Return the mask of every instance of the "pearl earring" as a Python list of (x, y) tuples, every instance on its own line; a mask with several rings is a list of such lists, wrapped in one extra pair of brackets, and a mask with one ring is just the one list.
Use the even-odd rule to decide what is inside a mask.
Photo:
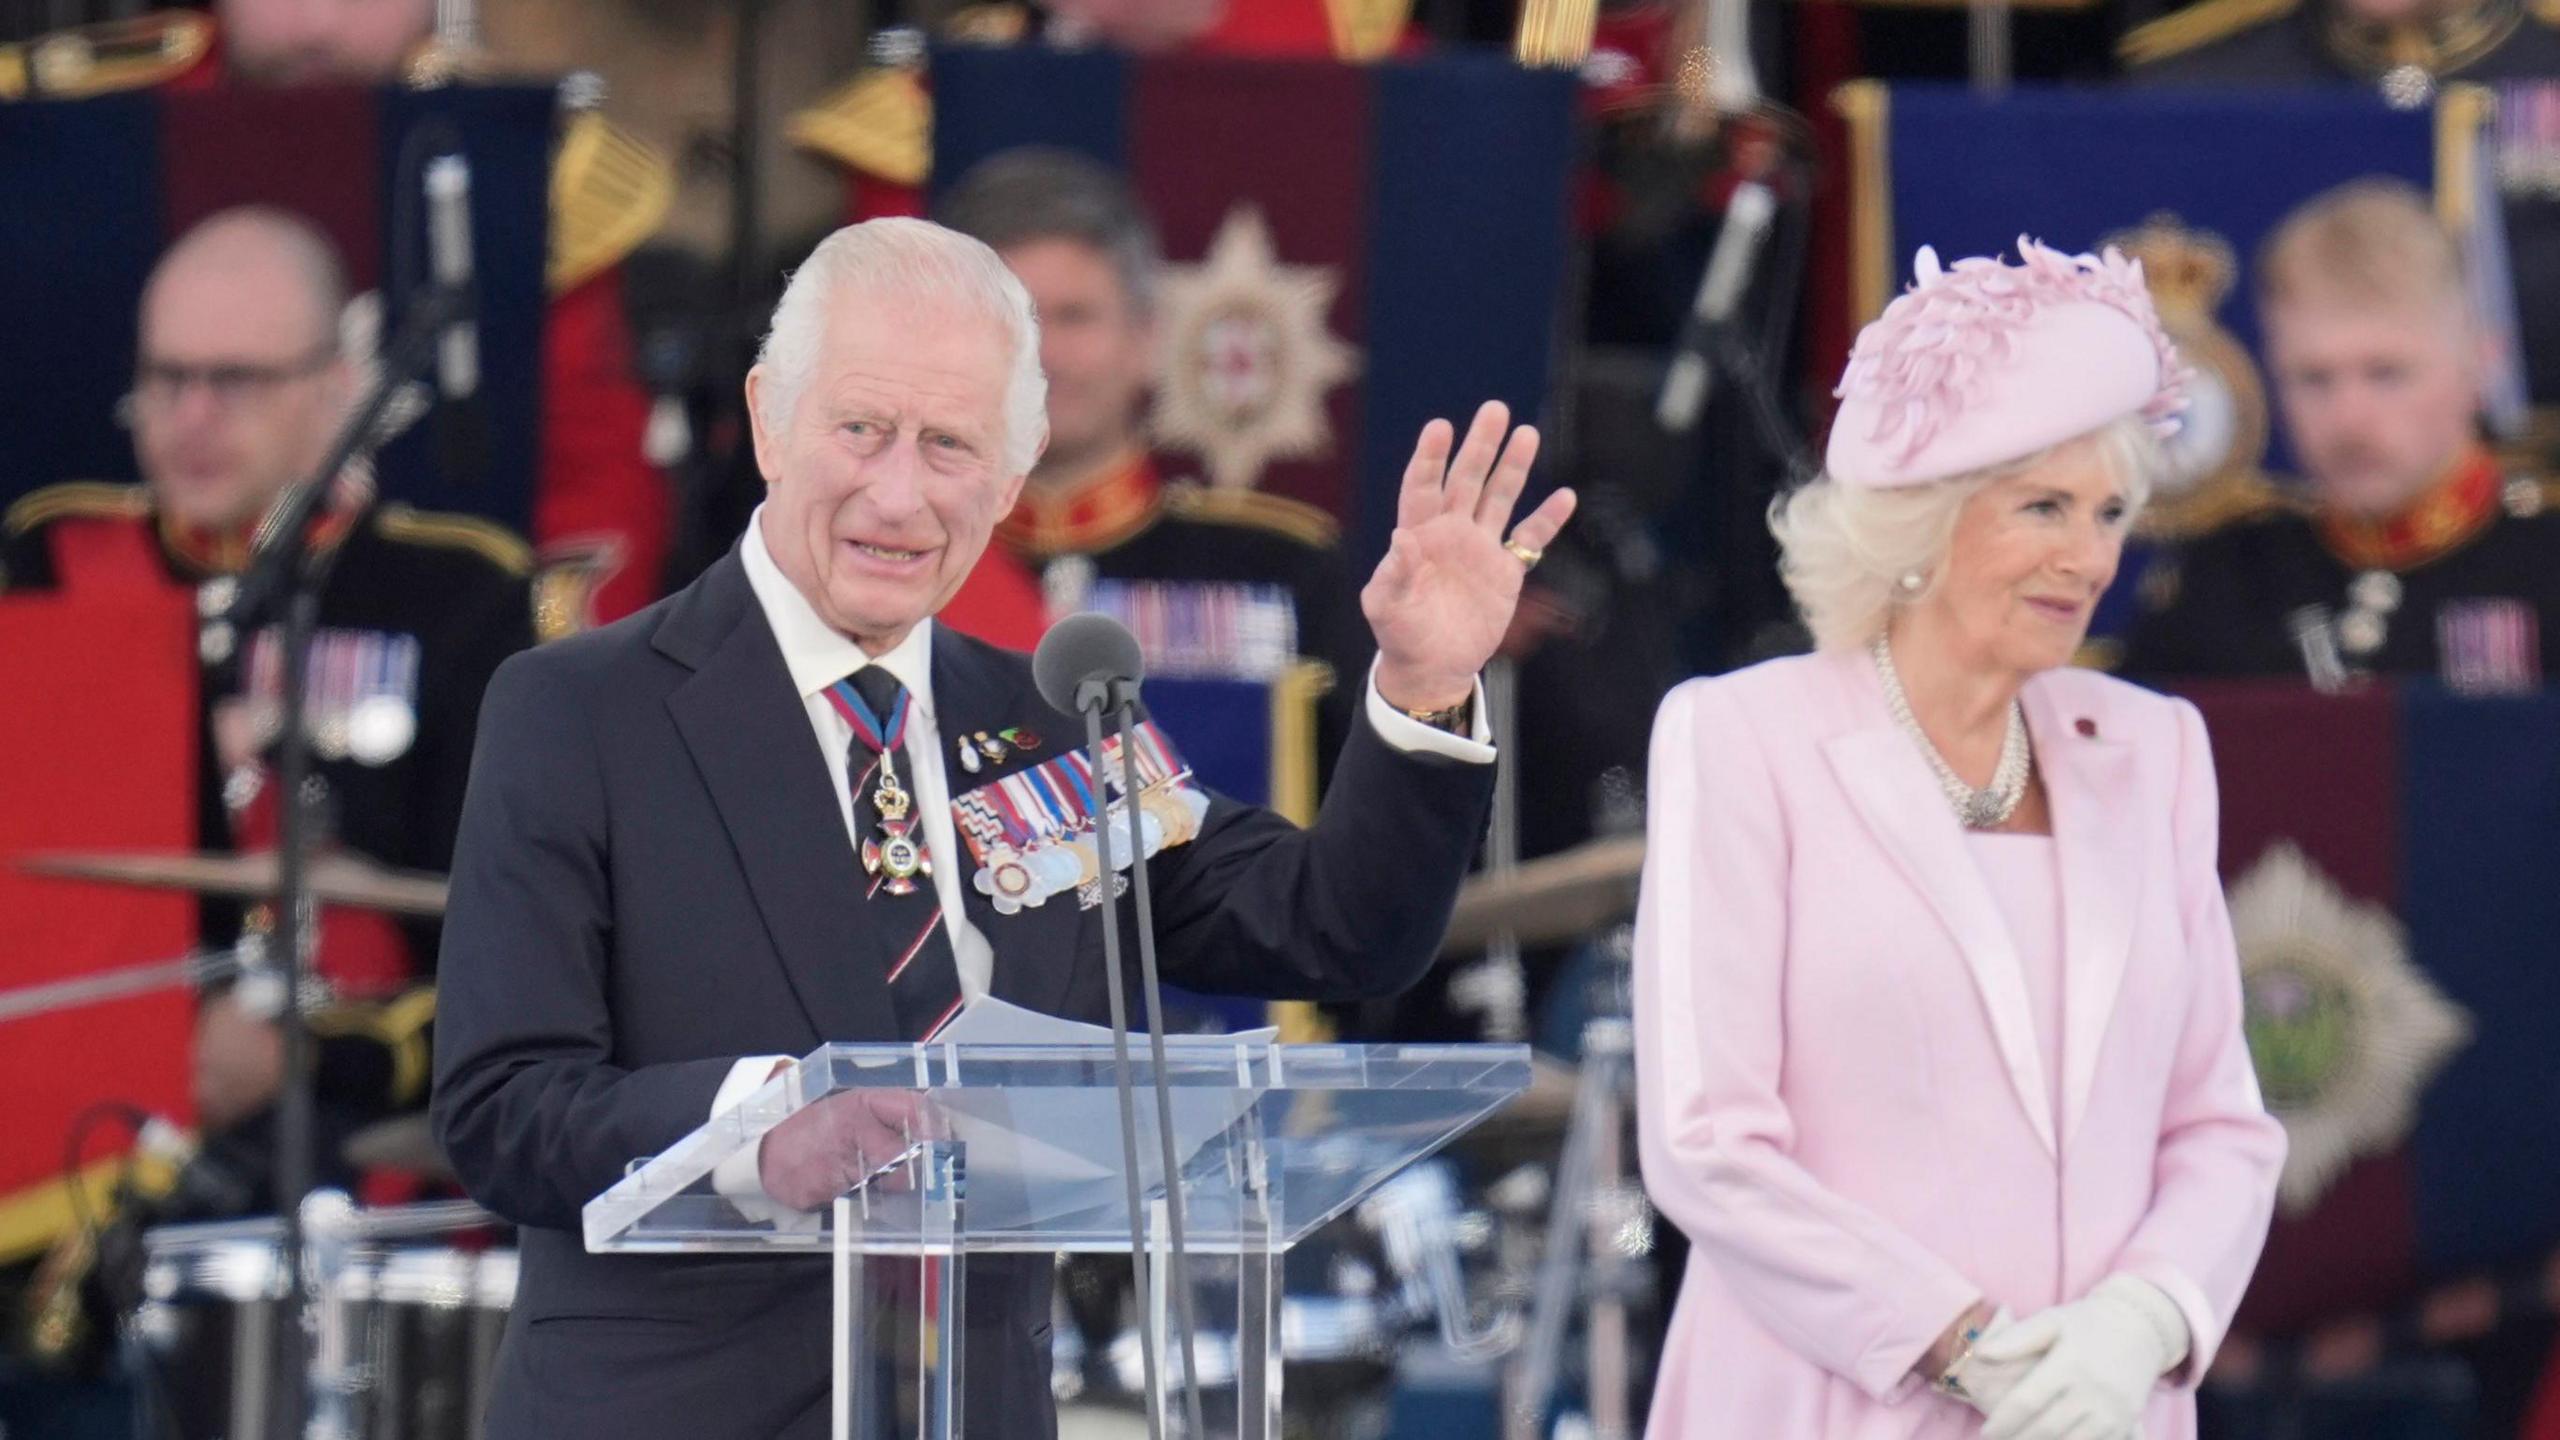
[(1899, 579), (1899, 587), (1906, 596), (1915, 595), (1922, 590), (1926, 582), (1924, 574), (1916, 570), (1905, 572)]

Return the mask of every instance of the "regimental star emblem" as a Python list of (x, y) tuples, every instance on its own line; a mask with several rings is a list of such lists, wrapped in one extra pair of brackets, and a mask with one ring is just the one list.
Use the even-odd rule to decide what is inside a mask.
[(1328, 331), (1325, 321), (1341, 282), (1332, 268), (1282, 264), (1260, 210), (1242, 203), (1228, 213), (1201, 263), (1168, 267), (1161, 306), (1166, 326), (1152, 427), (1162, 446), (1200, 455), (1216, 488), (1251, 488), (1271, 462), (1325, 455), (1333, 440), (1325, 406), (1326, 394), (1359, 372), (1360, 352)]
[(2354, 1159), (2390, 1150), (2407, 1134), (2424, 1087), (2471, 1035), (2471, 1021), (2410, 962), (2404, 929), (2381, 907), (2350, 900), (2290, 842), (2278, 842), (2228, 893), (2241, 964), (2246, 1036), (2265, 1099), (2288, 1133), (2290, 1145), (2279, 1187), (2279, 1202), (2288, 1215), (2309, 1209)]

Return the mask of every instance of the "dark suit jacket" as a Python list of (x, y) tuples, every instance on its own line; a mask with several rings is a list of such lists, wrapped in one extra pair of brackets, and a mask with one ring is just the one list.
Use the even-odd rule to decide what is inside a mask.
[[(858, 872), (817, 741), (735, 551), (683, 592), (623, 622), (514, 657), (490, 685), (457, 849), (443, 953), (434, 1116), (437, 1135), (473, 1197), (522, 1228), (522, 1275), (489, 1419), (492, 1440), (825, 1434), (828, 1267), (804, 1260), (587, 1255), (578, 1234), (583, 1203), (701, 1123), (736, 1057), (897, 1038), (878, 934), (866, 934)], [(1494, 768), (1399, 752), (1362, 725), (1349, 740), (1318, 822), (1310, 829), (1217, 797), (1199, 838), (1150, 862), (1163, 974), (1197, 991), (1340, 1000), (1393, 992), (1419, 977), (1434, 953), (1490, 804)], [(1055, 1430), (1048, 1379), (1049, 1263), (985, 1257), (971, 1262), (965, 1323), (969, 1436), (1042, 1437)], [(993, 992), (1029, 1008), (1089, 1022), (1108, 1016), (1099, 915), (1065, 897), (1004, 917), (972, 890), (968, 917), (993, 942)], [(1047, 744), (971, 780), (1050, 759), (1083, 728), (1038, 699), (1026, 659), (945, 630), (934, 637), (934, 704), (945, 734), (1030, 726)]]

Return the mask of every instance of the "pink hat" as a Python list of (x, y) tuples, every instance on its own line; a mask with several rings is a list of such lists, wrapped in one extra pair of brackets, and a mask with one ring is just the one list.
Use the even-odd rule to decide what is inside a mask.
[(1837, 482), (1868, 487), (1895, 487), (1943, 479), (2030, 455), (2138, 411), (2164, 436), (2176, 432), (2187, 372), (2154, 312), (2139, 264), (2110, 247), (2102, 257), (2068, 255), (2021, 236), (2018, 266), (1987, 257), (1963, 259), (1946, 271), (1928, 246), (1916, 255), (1916, 283), (1861, 332), (1836, 395), (1843, 399), (1828, 440), (1825, 469)]

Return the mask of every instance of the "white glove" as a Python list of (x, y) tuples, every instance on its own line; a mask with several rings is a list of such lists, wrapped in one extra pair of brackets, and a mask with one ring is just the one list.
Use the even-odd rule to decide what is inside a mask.
[(1963, 1358), (1950, 1367), (1947, 1378), (1953, 1381), (1958, 1397), (1986, 1416), (1993, 1412), (2016, 1385), (2034, 1369), (2042, 1353), (2001, 1360), (1986, 1359), (1982, 1345), (2019, 1323), (2004, 1306), (1984, 1325), (1981, 1337)]
[(2159, 1378), (2185, 1360), (2191, 1342), (2183, 1316), (2165, 1293), (2145, 1280), (2122, 1274), (2108, 1277), (2081, 1300), (2048, 1309), (1977, 1342), (1974, 1355), (1992, 1365), (2042, 1357), (1990, 1412), (1983, 1440), (2127, 1440), (2138, 1435), (2144, 1409)]

